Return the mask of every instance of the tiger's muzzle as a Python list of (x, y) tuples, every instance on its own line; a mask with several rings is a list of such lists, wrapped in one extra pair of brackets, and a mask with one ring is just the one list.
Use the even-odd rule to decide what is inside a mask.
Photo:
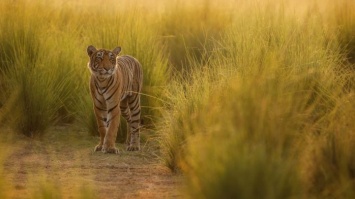
[(103, 77), (107, 77), (112, 76), (115, 71), (115, 68), (106, 69), (102, 68), (103, 69), (98, 69), (97, 71), (99, 75)]

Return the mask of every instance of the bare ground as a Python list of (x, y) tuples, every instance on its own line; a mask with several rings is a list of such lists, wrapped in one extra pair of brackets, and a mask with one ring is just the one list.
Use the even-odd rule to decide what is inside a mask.
[(36, 140), (22, 137), (15, 139), (7, 151), (11, 151), (3, 161), (3, 174), (6, 184), (7, 195), (11, 198), (128, 198), (182, 198), (180, 191), (181, 183), (182, 179), (181, 175), (174, 174), (160, 163), (156, 153), (159, 152), (153, 144), (149, 142), (144, 143), (141, 152), (126, 152), (123, 145), (117, 145), (120, 150), (119, 155), (105, 154), (92, 151), (99, 138), (88, 137), (85, 133), (75, 132), (67, 132), (66, 128), (57, 128), (40, 140)]

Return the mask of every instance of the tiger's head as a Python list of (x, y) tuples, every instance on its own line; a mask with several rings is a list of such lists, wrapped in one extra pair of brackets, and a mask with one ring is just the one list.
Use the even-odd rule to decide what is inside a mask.
[(90, 58), (88, 65), (89, 68), (92, 74), (101, 78), (107, 78), (111, 76), (115, 72), (116, 68), (116, 58), (120, 52), (121, 51), (121, 47), (117, 47), (113, 50), (112, 51), (103, 49), (99, 49), (97, 50), (94, 46), (90, 45), (89, 47), (88, 45), (87, 51), (88, 55)]

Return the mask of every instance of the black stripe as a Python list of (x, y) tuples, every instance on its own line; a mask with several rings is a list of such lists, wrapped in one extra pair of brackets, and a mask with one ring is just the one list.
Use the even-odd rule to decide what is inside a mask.
[(131, 110), (135, 110), (139, 105), (139, 100), (135, 100), (137, 101), (134, 101), (134, 104), (130, 104), (130, 108)]
[(96, 81), (95, 82), (95, 87), (99, 94), (101, 95), (103, 95), (99, 92), (100, 88)]
[(109, 81), (107, 87), (110, 87), (114, 81), (113, 82), (114, 78), (111, 76)]
[(128, 121), (129, 117), (129, 115), (127, 114), (121, 114), (124, 118), (125, 119)]
[(101, 104), (103, 105), (103, 102), (100, 101), (96, 96), (97, 95), (94, 95), (95, 99)]
[(111, 88), (112, 84), (116, 81), (113, 81), (116, 79), (112, 78), (112, 75), (111, 78), (107, 84), (104, 91), (102, 92), (103, 94), (109, 91), (110, 89), (111, 91), (112, 86)]
[(119, 105), (117, 103), (113, 108), (109, 109), (108, 112), (109, 113), (113, 110)]
[(130, 110), (126, 108), (124, 109), (123, 109), (120, 107), (122, 114), (128, 115), (129, 111)]
[(120, 105), (120, 109), (123, 110), (129, 109), (128, 108), (127, 103), (121, 103)]
[(124, 107), (126, 108), (122, 109), (121, 108), (122, 112), (126, 113), (130, 113), (130, 109), (128, 107)]
[(135, 117), (141, 113), (140, 109), (138, 112), (133, 115), (131, 115), (132, 118)]
[[(137, 98), (138, 98), (139, 94), (137, 94), (133, 96), (135, 98), (130, 98), (129, 101), (131, 104), (134, 100), (135, 102)], [(127, 92), (128, 92), (128, 91), (127, 90)]]
[(118, 85), (116, 89), (112, 94), (110, 94), (112, 95), (107, 98), (106, 99), (106, 100), (110, 100), (112, 97), (117, 91), (119, 87)]
[(108, 111), (105, 109), (101, 109), (103, 108), (97, 107), (94, 103), (95, 108), (101, 111)]
[(109, 88), (110, 87), (105, 87), (105, 88), (102, 92), (102, 94), (105, 94)]
[(97, 76), (95, 77), (97, 81), (102, 82), (106, 80), (104, 79), (100, 80)]
[(110, 85), (105, 87), (103, 88), (105, 88), (102, 92), (102, 94), (104, 94), (110, 89)]
[(131, 124), (135, 123), (139, 123), (139, 120), (135, 119), (137, 120), (132, 120)]
[[(111, 91), (111, 90), (116, 88), (116, 90), (119, 85), (120, 84), (117, 79), (116, 82), (114, 79), (111, 84), (107, 87), (109, 87), (109, 90), (107, 91)], [(117, 87), (115, 87), (116, 85)]]

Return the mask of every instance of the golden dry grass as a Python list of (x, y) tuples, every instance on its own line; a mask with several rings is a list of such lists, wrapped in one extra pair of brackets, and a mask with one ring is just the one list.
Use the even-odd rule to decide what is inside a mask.
[[(258, 198), (354, 198), (354, 158), (352, 154), (354, 144), (354, 93), (355, 85), (354, 58), (355, 6), (352, 0), (330, 1), (301, 1), (283, 0), (257, 1), (231, 0), (165, 1), (161, 0), (105, 1), (20, 0), (15, 2), (6, 0), (0, 2), (0, 90), (0, 123), (2, 136), (8, 132), (20, 132), (35, 139), (22, 138), (17, 143), (7, 143), (15, 148), (13, 152), (3, 152), (3, 168), (9, 170), (8, 177), (15, 183), (6, 185), (0, 180), (0, 197), (19, 192), (38, 198), (67, 197), (65, 189), (79, 197), (112, 197), (110, 192), (127, 197)], [(118, 157), (89, 153), (93, 138), (84, 136), (96, 132), (88, 89), (89, 72), (86, 66), (87, 58), (85, 50), (89, 44), (105, 48), (122, 47), (124, 54), (131, 54), (140, 60), (144, 68), (143, 115), (147, 122), (143, 142), (160, 143), (152, 152), (149, 147), (157, 146), (148, 144), (143, 152), (131, 154), (124, 152)], [(157, 154), (160, 162), (175, 171), (182, 171), (185, 176), (187, 188), (183, 197), (175, 189), (179, 179), (158, 165)], [(72, 132), (70, 142), (52, 127), (68, 123), (64, 131)], [(121, 189), (114, 189), (114, 182), (122, 179)], [(142, 165), (137, 168), (126, 165)], [(62, 172), (62, 168), (67, 169), (69, 173)], [(54, 176), (55, 180), (45, 183)], [(131, 183), (129, 176), (135, 176)], [(29, 171), (22, 173), (27, 166)]]

